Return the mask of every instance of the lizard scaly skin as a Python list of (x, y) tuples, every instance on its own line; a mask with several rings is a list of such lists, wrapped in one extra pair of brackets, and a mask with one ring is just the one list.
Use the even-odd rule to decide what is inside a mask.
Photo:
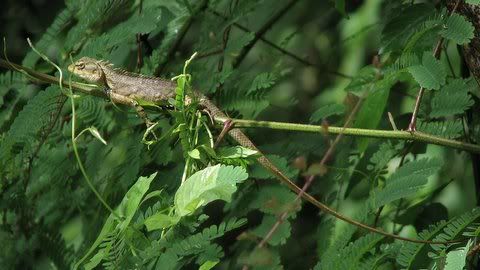
[[(89, 82), (106, 87), (113, 94), (127, 97), (133, 100), (140, 99), (156, 103), (163, 103), (170, 98), (174, 98), (176, 84), (171, 81), (159, 78), (140, 75), (115, 68), (108, 62), (87, 57), (83, 57), (68, 67), (68, 70), (77, 76)], [(227, 133), (241, 145), (259, 152), (260, 156), (257, 160), (261, 165), (275, 175), (294, 192), (317, 207), (322, 211), (346, 222), (369, 231), (393, 238), (410, 242), (436, 244), (444, 244), (450, 242), (438, 242), (423, 240), (412, 239), (392, 234), (351, 219), (343, 215), (317, 200), (312, 196), (304, 191), (278, 169), (253, 143), (240, 129), (234, 128)], [(200, 92), (195, 91), (195, 95), (199, 102), (199, 105), (205, 108), (213, 118), (228, 118), (216, 105)]]

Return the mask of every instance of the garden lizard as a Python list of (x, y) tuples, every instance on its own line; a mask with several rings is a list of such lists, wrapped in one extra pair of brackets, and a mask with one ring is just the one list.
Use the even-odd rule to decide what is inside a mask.
[[(131, 105), (136, 107), (139, 114), (142, 118), (147, 119), (144, 111), (134, 100), (139, 99), (155, 103), (161, 103), (165, 104), (168, 99), (175, 97), (175, 91), (176, 83), (172, 81), (155, 77), (150, 77), (125, 71), (121, 69), (115, 68), (108, 62), (87, 57), (83, 57), (69, 66), (68, 70), (75, 75), (89, 82), (106, 88), (108, 93), (126, 97), (133, 101)], [(232, 128), (227, 132), (231, 137), (241, 145), (261, 153), (257, 160), (265, 168), (273, 174), (293, 191), (300, 196), (314, 205), (321, 210), (339, 219), (356, 226), (378, 234), (406, 241), (420, 243), (446, 243), (412, 239), (392, 234), (351, 219), (320, 202), (300, 188), (274, 165), (253, 143), (240, 129)], [(193, 94), (198, 101), (200, 106), (206, 109), (213, 119), (218, 118), (229, 119), (226, 115), (212, 102), (204, 95), (197, 90)]]

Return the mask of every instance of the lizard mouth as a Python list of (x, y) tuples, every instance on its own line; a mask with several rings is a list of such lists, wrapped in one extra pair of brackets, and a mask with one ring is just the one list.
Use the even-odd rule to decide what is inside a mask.
[(73, 64), (72, 64), (67, 67), (68, 71), (73, 73), (75, 69), (75, 65)]

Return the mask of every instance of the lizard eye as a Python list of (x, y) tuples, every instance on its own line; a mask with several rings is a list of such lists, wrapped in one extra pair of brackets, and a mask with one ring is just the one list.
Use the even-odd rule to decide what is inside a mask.
[(84, 69), (85, 67), (85, 63), (79, 63), (75, 65), (78, 69)]

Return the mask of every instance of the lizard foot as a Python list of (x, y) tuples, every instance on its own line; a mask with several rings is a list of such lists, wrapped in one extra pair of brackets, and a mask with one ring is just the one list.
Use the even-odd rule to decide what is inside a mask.
[[(148, 147), (153, 144), (157, 142), (159, 140), (154, 130), (155, 126), (158, 124), (157, 122), (153, 123), (154, 122), (149, 122), (149, 124), (147, 124), (147, 128), (144, 134), (142, 139), (142, 143), (146, 144), (147, 146)], [(153, 140), (148, 139), (149, 134), (152, 134), (153, 138)]]
[(111, 99), (111, 89), (108, 87), (104, 87), (103, 90), (106, 95), (107, 95), (107, 97)]

